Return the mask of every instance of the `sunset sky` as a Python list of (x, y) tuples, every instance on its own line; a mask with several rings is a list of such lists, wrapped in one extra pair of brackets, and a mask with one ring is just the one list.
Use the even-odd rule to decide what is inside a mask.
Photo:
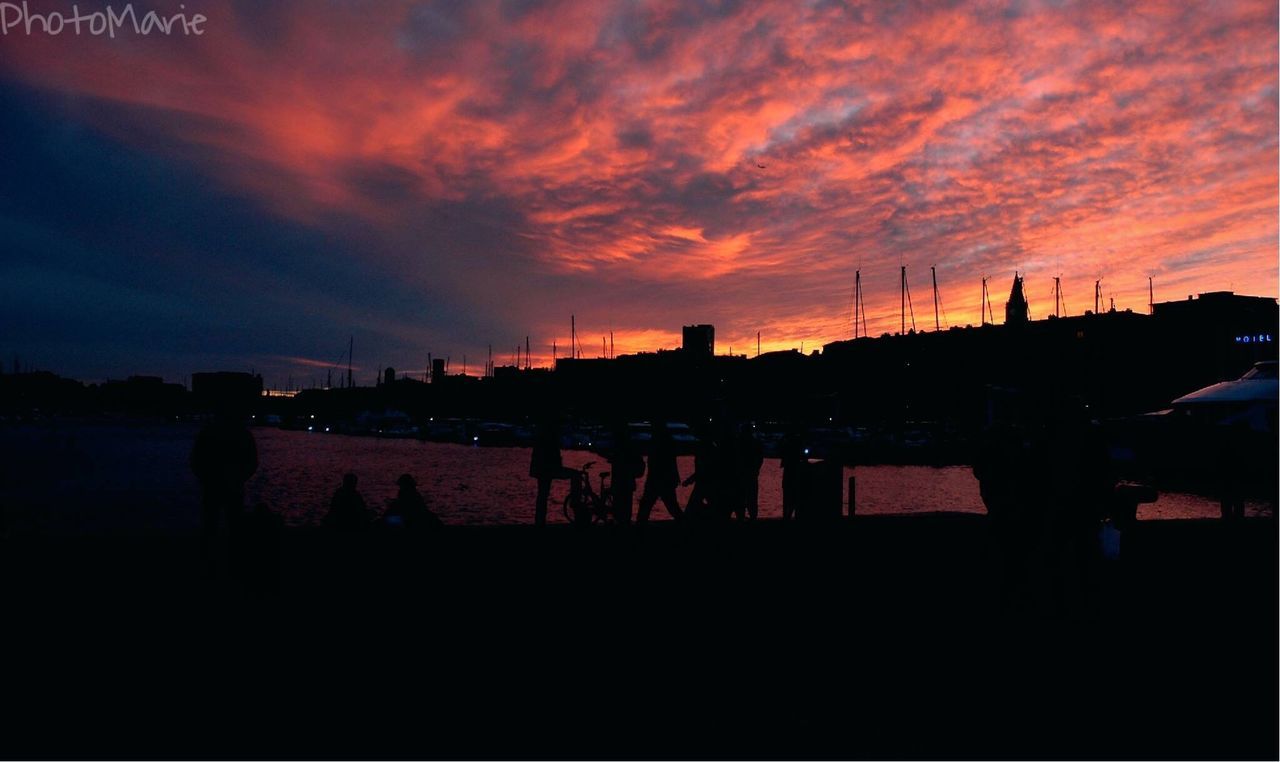
[[(256, 368), (271, 383), (319, 381), (353, 336), (364, 382), (383, 364), (420, 372), (430, 352), (478, 370), (490, 342), (500, 365), (529, 334), (536, 363), (549, 361), (553, 339), (564, 353), (573, 313), (589, 357), (612, 329), (618, 353), (678, 345), (682, 323), (715, 323), (718, 350), (783, 349), (850, 337), (853, 273), (861, 268), (870, 332), (897, 331), (899, 265), (907, 265), (918, 326), (933, 328), (929, 267), (936, 264), (946, 326), (978, 322), (981, 277), (988, 274), (999, 316), (1015, 270), (1025, 273), (1033, 319), (1052, 311), (1052, 277), (1060, 274), (1069, 313), (1092, 309), (1095, 278), (1118, 307), (1146, 311), (1148, 275), (1158, 302), (1216, 289), (1269, 297), (1277, 294), (1277, 7), (1275, 2), (829, 2), (218, 2), (185, 0), (185, 11), (208, 17), (203, 36), (45, 36), (11, 28), (0, 40), (0, 354), (86, 380), (148, 372), (177, 380), (196, 370)], [(30, 12), (71, 11), (71, 2), (29, 0)], [(133, 5), (176, 14), (177, 2)]]

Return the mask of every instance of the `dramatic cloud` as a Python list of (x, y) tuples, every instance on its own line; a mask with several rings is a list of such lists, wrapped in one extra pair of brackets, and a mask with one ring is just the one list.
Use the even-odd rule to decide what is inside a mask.
[[(530, 334), (538, 357), (567, 341), (569, 313), (576, 314), (588, 353), (611, 330), (620, 352), (675, 345), (682, 322), (714, 322), (721, 348), (746, 351), (761, 330), (765, 349), (819, 344), (849, 335), (853, 272), (861, 270), (872, 333), (898, 329), (898, 267), (908, 265), (919, 326), (933, 328), (929, 267), (935, 264), (948, 324), (977, 323), (981, 276), (1002, 300), (1015, 269), (1026, 273), (1033, 317), (1050, 312), (1052, 277), (1061, 274), (1070, 312), (1091, 308), (1095, 278), (1119, 308), (1145, 309), (1150, 275), (1159, 301), (1219, 288), (1274, 296), (1277, 273), (1277, 11), (1274, 3), (965, 3), (711, 2), (188, 3), (209, 18), (201, 37), (6, 36), (0, 39), (0, 74), (21, 109), (5, 136), (28, 134), (50, 156), (69, 145), (91, 156), (59, 171), (60, 188), (131, 186), (139, 201), (129, 216), (79, 190), (88, 218), (48, 212), (47, 170), (27, 159), (1, 188), (0, 229), (25, 238), (0, 264), (37, 281), (51, 245), (71, 278), (41, 288), (58, 300), (94, 292), (93, 272), (125, 262), (100, 280), (137, 318), (112, 332), (112, 353), (148, 350), (152, 322), (185, 321), (222, 355), (173, 337), (164, 346), (196, 360), (252, 362), (305, 377), (334, 360), (350, 333), (380, 361), (420, 368), (427, 352), (479, 358), (491, 342), (500, 359)], [(195, 267), (200, 287), (175, 288), (154, 273)], [(76, 317), (60, 314), (57, 343), (76, 345)], [(85, 315), (85, 338), (104, 325)], [(185, 204), (166, 189), (189, 189)]]

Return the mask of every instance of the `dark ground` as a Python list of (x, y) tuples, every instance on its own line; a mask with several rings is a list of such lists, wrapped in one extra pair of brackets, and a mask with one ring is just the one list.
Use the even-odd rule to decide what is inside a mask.
[(1141, 522), (1125, 536), (1122, 560), (1101, 569), (1079, 594), (1010, 605), (982, 515), (869, 516), (810, 529), (768, 521), (710, 534), (663, 523), (630, 532), (451, 527), (420, 541), (378, 536), (342, 546), (317, 533), (291, 530), (282, 539), (279, 590), (252, 588), (247, 597), (207, 583), (196, 539), (8, 540), (3, 546), (6, 716), (0, 736), (4, 756), (118, 758), (656, 757), (695, 758), (1278, 758), (1277, 535), (1275, 520)]

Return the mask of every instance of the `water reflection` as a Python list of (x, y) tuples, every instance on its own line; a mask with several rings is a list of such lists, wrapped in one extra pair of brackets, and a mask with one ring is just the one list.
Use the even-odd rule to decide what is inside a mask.
[[(0, 484), (0, 498), (8, 508), (13, 531), (94, 532), (195, 531), (199, 525), (199, 492), (187, 462), (197, 429), (189, 426), (100, 424), (53, 424), (0, 428), (0, 452), (12, 466)], [(537, 483), (528, 477), (529, 450), (521, 448), (479, 448), (404, 440), (361, 438), (256, 428), (260, 467), (247, 486), (247, 504), (265, 502), (291, 525), (319, 524), (328, 509), (334, 487), (348, 471), (358, 474), (362, 491), (371, 508), (381, 513), (396, 493), (395, 481), (403, 472), (416, 475), (425, 499), (447, 524), (532, 523)], [(858, 513), (894, 513), (932, 511), (984, 512), (976, 482), (968, 467), (863, 466), (845, 472), (858, 477)], [(1217, 518), (1220, 506), (1210, 497), (1162, 492), (1157, 503), (1140, 506), (1139, 518)], [(781, 515), (781, 472), (776, 459), (767, 459), (760, 473), (760, 516), (773, 519)], [(564, 451), (565, 466), (575, 467), (600, 457), (582, 451)], [(559, 506), (568, 489), (557, 482), (549, 522), (564, 522)], [(692, 472), (692, 457), (681, 457), (678, 464), (682, 478)], [(681, 487), (678, 494), (683, 505), (692, 488)], [(654, 521), (669, 521), (664, 510), (654, 512)], [(1250, 503), (1251, 516), (1264, 506)]]

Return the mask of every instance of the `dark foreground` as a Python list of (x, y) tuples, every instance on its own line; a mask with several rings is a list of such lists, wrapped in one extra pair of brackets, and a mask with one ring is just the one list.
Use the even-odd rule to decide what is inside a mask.
[(1277, 758), (1277, 537), (1275, 520), (1144, 522), (1125, 535), (1123, 557), (1064, 595), (1009, 595), (983, 516), (947, 515), (862, 518), (818, 529), (766, 522), (712, 533), (663, 524), (625, 533), (560, 527), (450, 528), (420, 540), (375, 535), (354, 544), (299, 530), (282, 536), (278, 586), (261, 567), (245, 591), (233, 580), (209, 585), (196, 540), (41, 541), (12, 538), (4, 545), (6, 757), (386, 758), (403, 757)]

